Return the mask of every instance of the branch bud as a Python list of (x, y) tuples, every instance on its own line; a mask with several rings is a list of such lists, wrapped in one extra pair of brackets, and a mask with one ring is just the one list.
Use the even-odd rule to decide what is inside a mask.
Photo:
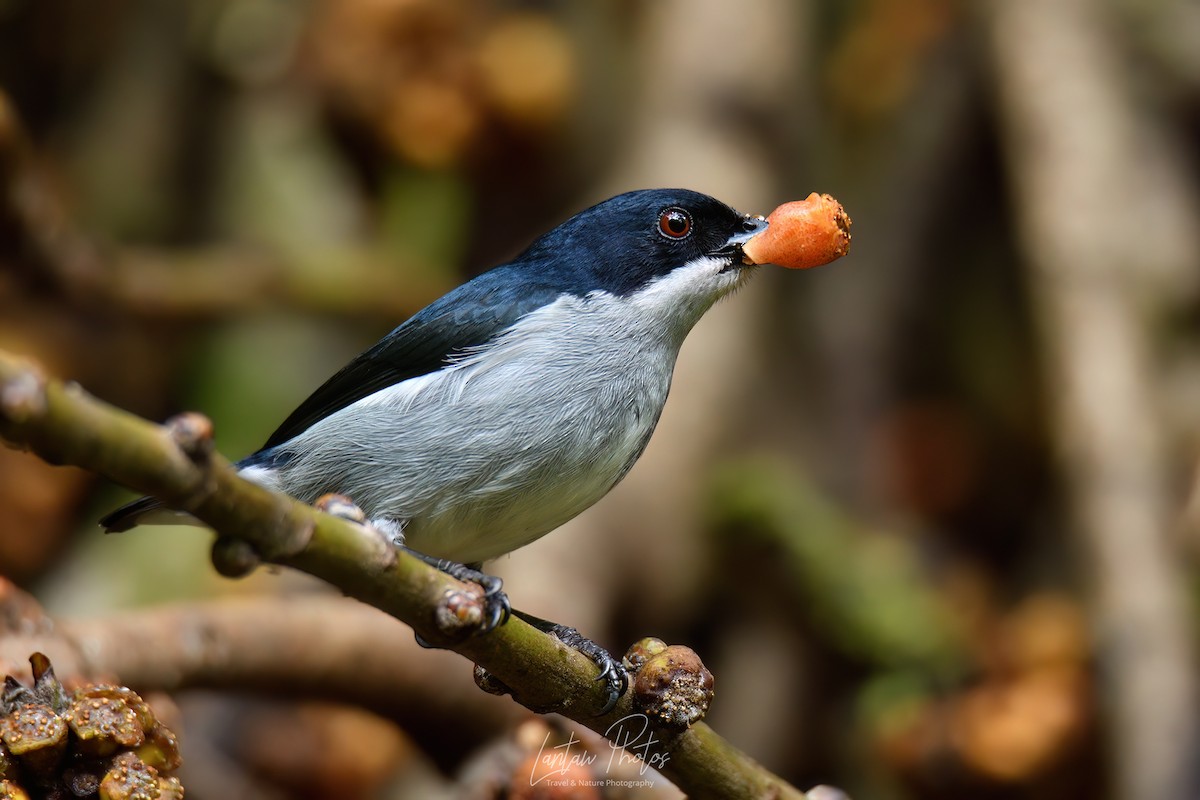
[(643, 640), (634, 646), (639, 652), (626, 655), (630, 663), (648, 655), (633, 676), (632, 697), (635, 708), (651, 717), (667, 728), (682, 730), (703, 718), (711, 702), (714, 692), (714, 679), (694, 651), (683, 645), (672, 645), (658, 649), (659, 640)]

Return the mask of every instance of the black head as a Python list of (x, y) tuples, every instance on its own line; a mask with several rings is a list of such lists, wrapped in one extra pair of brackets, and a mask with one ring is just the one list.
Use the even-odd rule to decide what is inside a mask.
[(743, 270), (741, 243), (766, 227), (761, 219), (744, 215), (710, 196), (684, 189), (635, 190), (612, 198), (583, 211), (540, 238), (517, 259), (546, 279), (582, 295), (597, 290), (626, 296), (677, 269), (704, 260), (711, 262), (714, 273)]

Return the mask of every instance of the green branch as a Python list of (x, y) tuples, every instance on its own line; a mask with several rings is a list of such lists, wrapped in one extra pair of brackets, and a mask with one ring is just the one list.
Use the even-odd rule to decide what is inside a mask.
[[(515, 617), (487, 635), (471, 635), (481, 611), (479, 588), (461, 583), (396, 549), (370, 528), (322, 512), (242, 479), (226, 460), (212, 450), (211, 424), (199, 415), (185, 414), (160, 427), (97, 400), (77, 386), (45, 378), (35, 366), (0, 351), (0, 438), (30, 450), (49, 462), (83, 467), (188, 512), (218, 532), (213, 560), (224, 573), (245, 573), (261, 561), (290, 566), (323, 579), (344, 592), (403, 621), (429, 642), (452, 649), (476, 663), (523, 705), (539, 713), (557, 712), (611, 738), (621, 720), (637, 712), (628, 691), (608, 715), (593, 716), (604, 705), (605, 691), (592, 661)], [(682, 731), (655, 730), (653, 744), (633, 744), (636, 752), (652, 755), (659, 769), (692, 798), (806, 797), (729, 744), (700, 722)]]

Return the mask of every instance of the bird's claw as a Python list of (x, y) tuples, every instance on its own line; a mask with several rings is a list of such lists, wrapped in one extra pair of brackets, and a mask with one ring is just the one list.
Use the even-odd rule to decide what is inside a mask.
[(487, 574), (472, 566), (448, 560), (430, 557), (415, 551), (408, 551), (432, 566), (458, 580), (476, 584), (483, 589), (482, 603), (483, 607), (482, 621), (479, 626), (477, 633), (487, 633), (504, 624), (510, 619), (512, 612), (511, 605), (506, 593), (502, 590), (503, 582), (500, 578)]
[(540, 630), (553, 635), (566, 645), (582, 653), (597, 665), (600, 671), (595, 680), (604, 682), (607, 692), (606, 701), (597, 715), (601, 716), (611, 711), (629, 686), (628, 673), (620, 661), (612, 657), (605, 649), (581, 634), (574, 628), (545, 620), (517, 610), (516, 615)]
[[(583, 636), (574, 628), (552, 622), (512, 609), (500, 578), (486, 574), (472, 566), (443, 559), (438, 559), (410, 550), (412, 554), (434, 567), (456, 579), (477, 584), (483, 589), (483, 617), (476, 633), (487, 633), (504, 624), (515, 614), (538, 629), (553, 635), (566, 645), (579, 651), (595, 663), (600, 670), (596, 680), (603, 681), (608, 694), (599, 715), (610, 713), (629, 686), (628, 673), (620, 662), (593, 641)], [(429, 644), (418, 635), (417, 642), (428, 648)]]
[(627, 689), (629, 685), (628, 673), (622, 664), (605, 651), (601, 650), (599, 655), (588, 654), (600, 668), (600, 672), (595, 681), (605, 681), (608, 693), (606, 701), (600, 712), (601, 716), (610, 712)]
[(479, 577), (476, 582), (484, 589), (483, 601), (484, 607), (484, 621), (480, 628), (480, 633), (487, 633), (508, 622), (512, 613), (511, 604), (506, 593), (502, 591), (502, 580), (494, 576), (478, 573)]

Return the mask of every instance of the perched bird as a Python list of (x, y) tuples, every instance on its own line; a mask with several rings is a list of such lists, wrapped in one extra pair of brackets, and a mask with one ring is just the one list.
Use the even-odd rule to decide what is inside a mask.
[[(743, 255), (742, 246), (768, 225), (699, 192), (673, 189), (628, 192), (585, 210), (543, 235), (518, 257), (461, 285), (408, 319), (334, 375), (288, 416), (261, 449), (237, 463), (243, 477), (310, 503), (331, 491), (351, 497), (372, 523), (401, 545), (460, 575), (481, 581), (498, 603), (493, 625), (509, 613), (497, 580), (474, 571), (483, 563), (536, 540), (597, 502), (628, 472), (648, 443), (667, 398), (676, 359), (686, 335), (715, 302), (741, 285), (753, 267)], [(145, 497), (116, 510), (100, 521), (111, 532), (182, 516)], [(580, 638), (571, 641), (595, 659), (618, 694), (624, 688), (625, 673), (600, 647)]]

